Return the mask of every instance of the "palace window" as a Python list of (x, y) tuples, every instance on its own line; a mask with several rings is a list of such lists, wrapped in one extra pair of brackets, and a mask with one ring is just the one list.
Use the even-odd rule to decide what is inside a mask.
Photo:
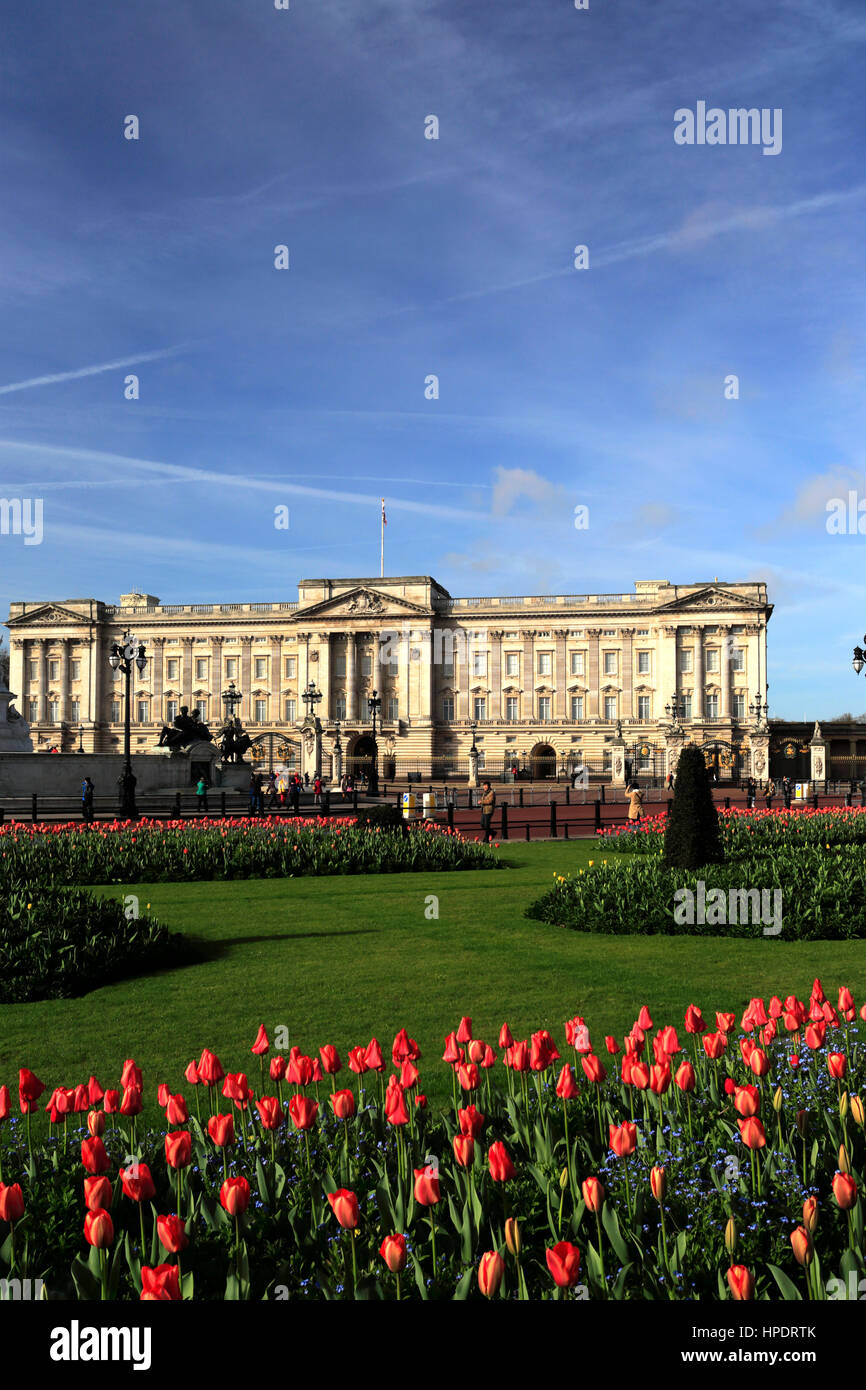
[(196, 658), (195, 665), (195, 676), (196, 680), (206, 680), (208, 673), (208, 663), (207, 658)]
[(709, 673), (717, 673), (719, 670), (719, 649), (712, 648), (706, 650), (706, 671)]
[(487, 653), (474, 653), (472, 659), (472, 676), (487, 676)]
[(519, 717), (519, 700), (515, 697), (506, 697), (506, 721), (516, 721)]
[(167, 723), (172, 724), (178, 713), (178, 702), (175, 700), (169, 700), (166, 705), (166, 717)]
[(719, 717), (719, 698), (717, 694), (707, 694), (705, 697), (705, 717), (714, 719)]
[(505, 675), (511, 677), (519, 677), (520, 663), (519, 653), (513, 652), (507, 652), (505, 657), (506, 664)]
[(256, 679), (267, 679), (267, 657), (256, 657), (255, 660), (254, 674)]
[(345, 695), (341, 694), (335, 697), (335, 720), (342, 721), (346, 719), (346, 699)]
[(637, 710), (638, 718), (642, 720), (650, 720), (650, 696), (639, 696), (637, 702)]
[(743, 672), (745, 669), (745, 649), (741, 647), (735, 647), (732, 652), (732, 671)]
[(149, 702), (145, 700), (137, 701), (137, 722), (140, 724), (147, 723), (149, 718)]
[[(296, 718), (296, 699), (289, 698), (284, 701), (284, 717), (287, 722), (295, 722)], [(342, 700), (344, 712), (342, 716), (338, 713), (337, 718), (345, 718), (345, 699), (343, 696)], [(338, 707), (340, 702), (340, 697), (338, 697)]]
[(372, 676), (372, 655), (369, 653), (364, 653), (361, 657), (361, 676)]
[(609, 630), (603, 630), (602, 636), (606, 637), (614, 637), (617, 635), (616, 630), (611, 629)]
[(258, 722), (265, 722), (267, 719), (267, 699), (256, 699), (255, 704), (255, 720)]
[(196, 709), (200, 718), (203, 722), (207, 721), (207, 699), (201, 699), (196, 702)]
[(290, 657), (286, 657), (284, 663), (284, 673), (286, 678), (293, 679), (296, 677), (296, 657), (292, 656)]
[(539, 653), (538, 657), (537, 674), (544, 676), (550, 676), (552, 672), (552, 653)]
[(746, 716), (746, 698), (744, 693), (734, 693), (732, 700), (732, 715), (735, 720), (744, 720)]
[(540, 722), (546, 722), (550, 720), (551, 714), (551, 701), (549, 696), (541, 696), (538, 700), (538, 717)]
[(238, 663), (237, 658), (227, 658), (225, 663), (226, 669), (226, 679), (233, 679), (237, 677), (237, 669)]
[(475, 721), (482, 721), (486, 720), (486, 698), (482, 697), (474, 697), (474, 717)]
[(582, 721), (584, 717), (584, 696), (571, 696), (571, 719), (575, 721)]
[(121, 719), (121, 705), (119, 700), (115, 699), (111, 701), (111, 722), (115, 724), (119, 723)]
[(56, 681), (59, 676), (59, 661), (55, 660), (50, 660), (48, 663), (48, 668), (49, 680)]
[(444, 722), (451, 722), (454, 718), (454, 701), (453, 697), (443, 697), (442, 702), (442, 717)]
[(639, 651), (637, 654), (637, 670), (638, 674), (650, 674), (650, 651)]
[(72, 680), (75, 681), (80, 679), (80, 660), (72, 660), (70, 663), (70, 675)]
[(693, 654), (691, 649), (679, 651), (679, 669), (680, 673), (691, 673), (693, 668), (692, 663)]
[(38, 661), (30, 659), (27, 664), (28, 668), (28, 680), (35, 683), (38, 679)]
[(606, 720), (612, 722), (617, 718), (617, 702), (616, 697), (605, 696), (604, 701), (604, 716)]
[(570, 658), (570, 671), (571, 675), (584, 675), (585, 671), (585, 657), (583, 652), (572, 652)]
[(74, 698), (70, 703), (70, 721), (74, 723), (78, 722), (80, 718), (80, 701)]
[(397, 696), (389, 696), (387, 702), (387, 716), (388, 720), (395, 721), (399, 719), (399, 701)]
[(179, 658), (171, 658), (166, 661), (166, 677), (168, 681), (173, 682), (177, 681), (179, 673)]
[(338, 677), (345, 678), (346, 672), (346, 657), (345, 653), (337, 653), (335, 656), (335, 675)]
[(28, 709), (29, 709), (28, 720), (31, 724), (38, 722), (38, 699), (34, 698), (29, 700)]
[(613, 652), (604, 652), (604, 675), (613, 675), (617, 674), (617, 653)]
[(692, 710), (693, 705), (691, 692), (684, 692), (681, 696), (681, 700), (683, 712), (683, 718), (689, 722), (693, 717)]

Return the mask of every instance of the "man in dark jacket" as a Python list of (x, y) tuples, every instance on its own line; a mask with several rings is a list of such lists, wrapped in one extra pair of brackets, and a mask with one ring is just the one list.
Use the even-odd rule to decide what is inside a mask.
[(489, 781), (484, 781), (483, 786), (483, 792), (481, 800), (481, 828), (484, 843), (489, 843), (491, 836), (491, 823), (496, 801), (496, 797)]

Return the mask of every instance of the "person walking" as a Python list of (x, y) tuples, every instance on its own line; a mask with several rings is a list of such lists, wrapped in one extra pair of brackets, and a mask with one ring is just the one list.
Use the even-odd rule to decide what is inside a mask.
[(255, 773), (251, 771), (248, 791), (249, 799), (249, 813), (250, 817), (255, 816), (257, 807), (258, 787)]
[(673, 771), (669, 771), (666, 781), (666, 786), (669, 791), (673, 790), (674, 782), (674, 775)]
[(92, 824), (94, 817), (94, 796), (95, 788), (94, 784), (88, 775), (82, 784), (82, 818), (85, 823)]
[(491, 839), (491, 822), (496, 802), (496, 797), (489, 781), (484, 781), (483, 786), (483, 794), (481, 800), (481, 829), (484, 843), (489, 843)]
[(290, 794), (291, 811), (293, 815), (298, 816), (300, 807), (300, 780), (296, 774), (291, 783)]
[(208, 784), (203, 774), (198, 780), (196, 789), (198, 810), (208, 812), (208, 800), (207, 796)]
[(314, 782), (314, 801), (316, 806), (320, 806), (321, 802), (322, 786), (321, 777), (317, 775)]
[(642, 807), (644, 798), (644, 794), (642, 789), (638, 785), (633, 783), (627, 790), (626, 797), (629, 803), (628, 820), (629, 824), (639, 824), (641, 820)]
[(277, 778), (275, 770), (271, 770), (268, 775), (267, 785), (268, 799), (267, 807), (269, 810), (278, 805)]

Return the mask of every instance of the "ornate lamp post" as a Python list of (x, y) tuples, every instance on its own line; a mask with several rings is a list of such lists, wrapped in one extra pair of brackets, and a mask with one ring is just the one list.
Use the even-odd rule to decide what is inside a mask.
[(316, 713), (316, 708), (323, 697), (322, 692), (316, 688), (315, 682), (311, 680), (303, 692), (301, 697), (305, 704), (307, 712), (306, 722), (312, 724), (315, 742), (315, 777), (321, 777), (321, 764), (322, 750), (321, 741), (322, 727)]
[[(864, 665), (864, 660), (866, 660), (866, 654), (861, 647), (855, 646), (853, 653), (853, 659), (852, 663), (855, 673), (859, 675)], [(863, 639), (866, 644), (866, 634)]]
[(144, 645), (127, 630), (119, 643), (113, 643), (108, 660), (112, 670), (121, 670), (125, 678), (124, 745), (125, 767), (120, 779), (120, 814), (123, 819), (134, 820), (138, 818), (135, 797), (136, 779), (131, 768), (131, 682), (133, 667), (137, 665), (140, 675), (144, 672), (147, 662)]
[(665, 707), (665, 714), (675, 730), (681, 729), (680, 720), (685, 718), (685, 705), (675, 691)]
[(749, 709), (750, 713), (758, 728), (766, 728), (767, 724), (768, 706), (766, 699), (762, 700), (760, 690), (756, 692), (754, 699), (750, 702)]
[(340, 721), (335, 721), (334, 732), (334, 742), (332, 756), (332, 779), (337, 785), (341, 784), (343, 772), (342, 766), (343, 750), (340, 735), (341, 728)]
[(242, 692), (237, 689), (234, 681), (230, 681), (227, 689), (222, 693), (221, 698), (226, 708), (226, 722), (230, 723), (234, 720), (237, 706), (239, 706), (243, 698)]
[(83, 747), (83, 725), (79, 723), (78, 731), (79, 735), (79, 746), (77, 752), (82, 753), (84, 752)]
[(377, 715), (383, 700), (378, 696), (378, 692), (374, 689), (367, 702), (372, 721), (372, 737), (373, 747), (371, 769), (368, 787), (369, 795), (377, 797), (379, 793), (378, 776), (378, 750), (376, 738), (376, 723)]

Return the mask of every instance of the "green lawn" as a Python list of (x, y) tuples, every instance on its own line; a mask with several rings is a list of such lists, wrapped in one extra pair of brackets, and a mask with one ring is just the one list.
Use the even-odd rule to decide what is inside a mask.
[[(523, 918), (523, 909), (550, 884), (552, 876), (601, 858), (596, 841), (502, 845), (505, 871), (128, 886), (117, 893), (134, 893), (166, 924), (206, 941), (214, 954), (202, 964), (106, 987), (78, 1000), (3, 1006), (0, 1010), (0, 1081), (15, 1086), (19, 1064), (33, 1068), (49, 1086), (75, 1083), (95, 1073), (104, 1084), (115, 1084), (123, 1060), (133, 1055), (143, 1068), (152, 1101), (154, 1085), (163, 1079), (192, 1098), (181, 1072), (206, 1044), (217, 1052), (227, 1070), (247, 1070), (256, 1085), (259, 1064), (249, 1051), (259, 1023), (285, 1026), (305, 1052), (332, 1041), (345, 1059), (348, 1047), (376, 1035), (388, 1052), (395, 1031), (404, 1024), (423, 1050), (422, 1083), (432, 1101), (445, 1101), (449, 1076), (440, 1059), (444, 1036), (466, 1012), (473, 1017), (475, 1034), (495, 1043), (506, 1018), (516, 1038), (547, 1026), (562, 1045), (564, 1019), (584, 1014), (600, 1051), (605, 1033), (624, 1034), (646, 1002), (656, 1023), (681, 1023), (687, 1003), (698, 1002), (711, 1022), (715, 1008), (740, 1010), (752, 995), (808, 995), (814, 975), (820, 975), (831, 998), (844, 981), (860, 1003), (866, 993), (866, 941), (810, 943), (590, 936), (564, 931)], [(425, 918), (426, 896), (438, 895), (439, 920)]]

